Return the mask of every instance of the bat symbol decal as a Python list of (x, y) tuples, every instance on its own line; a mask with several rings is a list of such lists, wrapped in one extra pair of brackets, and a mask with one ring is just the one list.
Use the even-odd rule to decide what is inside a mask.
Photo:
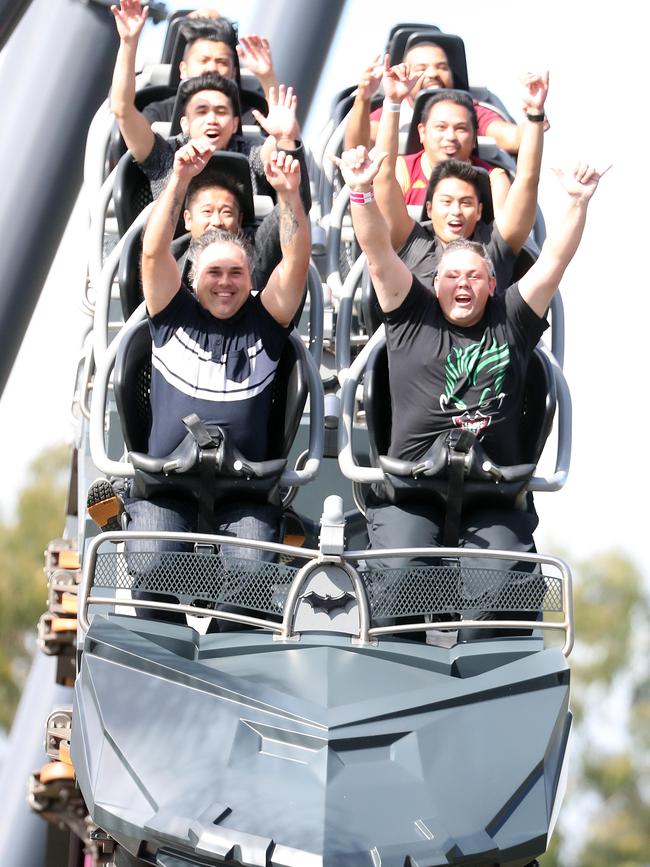
[(329, 594), (321, 594), (312, 590), (305, 594), (302, 598), (310, 604), (314, 612), (321, 611), (331, 614), (339, 608), (343, 609), (351, 601), (355, 598), (353, 594), (345, 591), (336, 596)]

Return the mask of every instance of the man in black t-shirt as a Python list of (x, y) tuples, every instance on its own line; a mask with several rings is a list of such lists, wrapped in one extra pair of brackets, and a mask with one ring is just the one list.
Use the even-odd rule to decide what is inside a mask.
[[(390, 456), (418, 461), (440, 433), (456, 428), (472, 430), (495, 462), (508, 465), (519, 462), (517, 428), (521, 415), (526, 367), (535, 345), (545, 327), (545, 314), (566, 268), (577, 249), (584, 228), (588, 204), (601, 176), (588, 165), (580, 165), (571, 173), (556, 172), (566, 192), (566, 211), (546, 240), (538, 260), (524, 276), (501, 296), (495, 297), (496, 282), (492, 266), (479, 246), (462, 239), (447, 246), (438, 267), (433, 293), (421, 284), (391, 247), (388, 228), (374, 200), (372, 184), (386, 154), (369, 155), (364, 147), (345, 152), (337, 162), (351, 191), (352, 219), (357, 239), (368, 260), (369, 269), (386, 322), (392, 416)], [(375, 494), (368, 502), (368, 528), (372, 547), (415, 547), (440, 545), (444, 516), (434, 503), (410, 503), (402, 507), (391, 505)], [(533, 534), (537, 517), (523, 510), (493, 508), (463, 515), (460, 546), (522, 551), (534, 551)]]

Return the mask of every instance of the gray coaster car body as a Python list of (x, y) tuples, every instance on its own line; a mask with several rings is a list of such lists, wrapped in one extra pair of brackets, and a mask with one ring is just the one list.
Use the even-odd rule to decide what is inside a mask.
[[(359, 576), (348, 563), (320, 556), (299, 570), (267, 563), (256, 584), (269, 587), (256, 598), (257, 618), (268, 618), (269, 629), (201, 635), (191, 627), (98, 611), (87, 625), (75, 695), (72, 755), (77, 777), (92, 818), (119, 843), (116, 864), (179, 867), (223, 864), (305, 867), (482, 864), (522, 867), (544, 852), (561, 796), (561, 779), (570, 724), (568, 665), (560, 647), (545, 648), (541, 633), (440, 646), (414, 640), (412, 634), (372, 632), (403, 621), (383, 617), (397, 598), (385, 603), (380, 583)], [(87, 583), (83, 593), (89, 607), (106, 591), (92, 592)], [(458, 604), (446, 595), (440, 607)]]

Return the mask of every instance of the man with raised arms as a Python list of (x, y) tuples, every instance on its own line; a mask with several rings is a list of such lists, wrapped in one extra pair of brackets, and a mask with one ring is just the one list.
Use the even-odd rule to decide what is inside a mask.
[[(191, 238), (181, 237), (174, 242), (173, 249), (184, 275), (187, 267), (187, 245), (191, 239), (198, 238), (211, 229), (220, 229), (233, 234), (243, 234), (250, 244), (253, 263), (252, 275), (253, 291), (259, 291), (266, 286), (271, 274), (282, 258), (280, 239), (280, 205), (276, 204), (271, 212), (259, 224), (243, 226), (245, 212), (252, 207), (252, 201), (247, 203), (243, 186), (222, 170), (216, 170), (209, 164), (197, 176), (176, 179), (178, 196), (184, 196), (183, 221)], [(208, 159), (215, 151), (215, 146), (207, 139), (191, 140), (184, 148), (199, 147)]]
[[(481, 221), (482, 209), (479, 193), (479, 176), (477, 170), (455, 156), (441, 161), (434, 167), (427, 192), (426, 213), (432, 222), (431, 227), (422, 226), (410, 216), (395, 171), (398, 147), (398, 114), (392, 110), (408, 96), (416, 80), (403, 65), (384, 69), (385, 108), (380, 122), (377, 148), (387, 154), (375, 181), (377, 203), (389, 227), (391, 244), (410, 270), (425, 284), (430, 284), (445, 245), (456, 238), (467, 238), (485, 243), (496, 270), (498, 291), (504, 290), (511, 283), (514, 263), (534, 224), (537, 205), (537, 194), (543, 147), (543, 128), (536, 118), (543, 117), (548, 88), (548, 73), (541, 74), (529, 73), (522, 78), (522, 99), (527, 118), (524, 124), (516, 175), (501, 208), (495, 210), (495, 220), (489, 225)], [(447, 127), (441, 127), (438, 136), (441, 148), (451, 137)]]
[[(406, 52), (402, 62), (409, 68), (410, 74), (416, 77), (416, 83), (407, 98), (401, 103), (399, 111), (399, 130), (406, 133), (412, 123), (414, 99), (420, 91), (438, 88), (453, 89), (457, 87), (446, 52), (431, 36), (423, 37)], [(382, 78), (383, 69), (378, 56), (362, 73), (346, 130), (345, 141), (346, 149), (359, 145), (370, 146), (376, 141), (378, 124), (383, 112), (382, 107), (370, 112), (371, 99), (378, 89)], [(479, 136), (490, 136), (499, 147), (513, 154), (517, 154), (521, 141), (523, 126), (508, 121), (495, 111), (476, 101), (472, 99), (477, 117), (477, 132)], [(548, 123), (542, 118), (543, 127), (548, 130)]]
[[(300, 163), (282, 151), (273, 153), (266, 167), (267, 179), (277, 192), (280, 209), (280, 238), (283, 257), (260, 294), (251, 296), (251, 276), (246, 246), (240, 237), (214, 228), (193, 241), (190, 253), (193, 263), (192, 286), (184, 285), (170, 246), (183, 205), (188, 180), (200, 173), (213, 151), (209, 143), (199, 141), (187, 145), (176, 153), (171, 178), (152, 211), (143, 239), (142, 280), (152, 338), (151, 429), (148, 453), (161, 457), (172, 451), (187, 433), (180, 419), (193, 412), (203, 420), (220, 424), (236, 447), (251, 461), (266, 460), (271, 389), (275, 372), (303, 293), (310, 256), (309, 226), (299, 195)], [(130, 518), (130, 529), (190, 531), (196, 528), (197, 506), (180, 497), (167, 496), (127, 500), (124, 507)], [(214, 532), (276, 542), (281, 508), (274, 505), (239, 502), (218, 506), (214, 514)], [(257, 556), (235, 548), (233, 556)], [(129, 550), (137, 550), (137, 542), (132, 542)]]
[[(357, 239), (368, 260), (369, 269), (386, 324), (392, 415), (390, 456), (410, 461), (419, 461), (440, 434), (465, 427), (476, 433), (489, 458), (498, 465), (520, 464), (519, 430), (526, 372), (531, 353), (547, 325), (544, 315), (582, 236), (589, 202), (600, 180), (599, 172), (587, 165), (578, 165), (572, 173), (556, 172), (565, 192), (564, 211), (547, 236), (538, 260), (522, 278), (501, 295), (495, 295), (495, 274), (482, 246), (463, 239), (450, 243), (444, 250), (432, 291), (415, 277), (392, 248), (389, 230), (373, 197), (373, 183), (386, 154), (370, 154), (361, 146), (336, 160), (351, 191), (352, 218)], [(393, 547), (398, 539), (400, 547), (440, 546), (445, 516), (435, 503), (412, 502), (402, 508), (386, 501), (379, 493), (370, 492), (367, 515), (369, 536), (373, 548)], [(533, 511), (493, 507), (462, 514), (460, 546), (529, 552), (534, 550), (533, 533), (538, 520)], [(474, 420), (480, 414), (483, 423), (478, 429)], [(450, 378), (451, 367), (463, 373)]]
[[(204, 15), (191, 13), (181, 27), (187, 43), (179, 67), (180, 81), (207, 73), (214, 72), (234, 81), (238, 81), (237, 56), (258, 79), (267, 98), (271, 87), (277, 88), (278, 84), (275, 74), (268, 40), (255, 34), (242, 38), (238, 44), (237, 34), (231, 22), (222, 16), (207, 16), (208, 10), (197, 10)], [(116, 64), (116, 70), (122, 79), (132, 81), (135, 90), (136, 53), (140, 35), (148, 14), (148, 6), (142, 6), (140, 0), (122, 0), (119, 6), (113, 5), (111, 9), (120, 38), (120, 47)], [(169, 122), (172, 118), (175, 96), (150, 104), (142, 112), (150, 124), (155, 121)]]

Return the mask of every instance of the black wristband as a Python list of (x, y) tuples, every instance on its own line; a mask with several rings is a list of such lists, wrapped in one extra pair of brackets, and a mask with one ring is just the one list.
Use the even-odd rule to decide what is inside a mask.
[(531, 114), (527, 112), (526, 116), (529, 121), (535, 123), (540, 123), (544, 122), (545, 118), (545, 113), (537, 114)]

